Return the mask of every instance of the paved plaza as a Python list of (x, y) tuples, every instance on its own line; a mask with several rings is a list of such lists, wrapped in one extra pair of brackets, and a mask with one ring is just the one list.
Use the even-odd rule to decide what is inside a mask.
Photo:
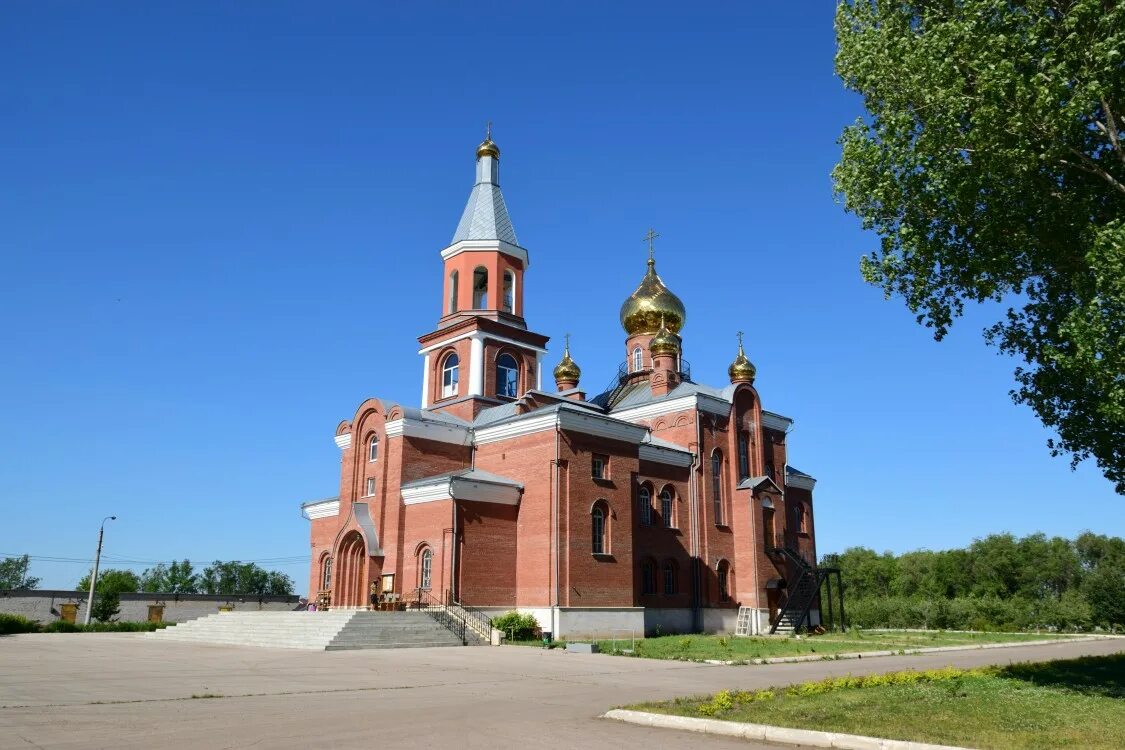
[(329, 652), (310, 652), (166, 642), (132, 634), (55, 634), (0, 637), (0, 748), (288, 748), (455, 747), (459, 748), (558, 747), (609, 748), (745, 748), (765, 745), (620, 724), (597, 717), (610, 707), (637, 701), (800, 681), (832, 675), (955, 665), (964, 666), (1114, 653), (1125, 649), (1125, 640), (1109, 640), (860, 660), (736, 667), (579, 654), (520, 647), (443, 648)]

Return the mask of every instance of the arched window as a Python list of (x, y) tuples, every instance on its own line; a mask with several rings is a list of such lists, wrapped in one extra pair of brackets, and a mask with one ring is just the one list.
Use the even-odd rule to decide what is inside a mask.
[(796, 503), (791, 506), (792, 533), (805, 533), (805, 513), (804, 508), (800, 503)]
[(450, 353), (443, 362), (442, 371), (442, 398), (446, 398), (454, 396), (458, 394), (459, 374), (459, 356), (455, 353)]
[(726, 560), (721, 560), (717, 566), (717, 583), (719, 599), (722, 603), (730, 600), (729, 582), (730, 566)]
[(514, 289), (515, 283), (514, 274), (510, 271), (505, 271), (503, 281), (503, 309), (505, 312), (514, 313)]
[(459, 273), (455, 269), (450, 275), (449, 290), (448, 313), (454, 313), (458, 311), (458, 287)]
[(674, 508), (672, 494), (668, 488), (665, 488), (660, 495), (662, 523), (664, 527), (669, 528), (674, 527), (673, 508)]
[(607, 554), (606, 534), (607, 520), (606, 513), (603, 507), (599, 504), (594, 507), (591, 513), (592, 523), (592, 554)]
[(496, 365), (496, 380), (497, 396), (505, 398), (516, 398), (518, 390), (518, 382), (519, 370), (517, 362), (512, 355), (505, 353), (498, 357)]
[(632, 372), (640, 372), (643, 368), (643, 352), (642, 348), (638, 346), (632, 351)]
[(677, 573), (675, 563), (668, 559), (663, 566), (663, 593), (666, 595), (673, 595), (677, 593)]
[(774, 517), (774, 507), (772, 502), (767, 498), (762, 500), (762, 509), (764, 542), (766, 550), (771, 550), (778, 546), (775, 536)]
[(642, 485), (638, 491), (638, 505), (640, 522), (644, 525), (651, 525), (652, 521), (652, 514), (651, 491), (647, 486)]
[(745, 432), (740, 432), (738, 436), (738, 451), (739, 475), (740, 479), (745, 479), (750, 477), (749, 444), (748, 434)]
[(332, 583), (332, 558), (330, 555), (326, 555), (323, 559), (322, 565), (321, 590), (330, 590)]
[(433, 553), (431, 549), (427, 547), (421, 554), (420, 563), (420, 588), (426, 590), (431, 589), (432, 575), (432, 569)]
[(473, 279), (473, 309), (486, 309), (488, 305), (488, 271), (483, 267), (478, 267), (474, 270)]
[(369, 462), (373, 462), (377, 460), (378, 456), (378, 437), (376, 434), (372, 434), (369, 441)]
[(642, 564), (641, 568), (642, 594), (647, 595), (651, 595), (656, 593), (656, 567), (654, 562), (646, 560)]
[(723, 459), (721, 451), (717, 450), (712, 452), (711, 463), (711, 469), (713, 509), (715, 523), (720, 524), (724, 523), (723, 514), (722, 487), (722, 467)]

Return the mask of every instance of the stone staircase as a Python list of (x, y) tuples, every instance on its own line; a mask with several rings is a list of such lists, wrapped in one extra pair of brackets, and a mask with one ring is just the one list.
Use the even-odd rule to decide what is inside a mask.
[[(325, 612), (276, 612), (258, 611), (217, 613), (145, 634), (150, 638), (188, 642), (315, 650), (330, 650), (454, 646), (463, 645), (461, 639), (424, 612), (376, 612), (356, 610), (333, 610)], [(475, 645), (481, 641), (473, 637), (469, 642)]]
[[(328, 650), (399, 648), (453, 646), (465, 645), (460, 638), (425, 612), (370, 612), (360, 611), (339, 632), (325, 648)], [(476, 645), (480, 642), (467, 630), (466, 635), (469, 645)]]

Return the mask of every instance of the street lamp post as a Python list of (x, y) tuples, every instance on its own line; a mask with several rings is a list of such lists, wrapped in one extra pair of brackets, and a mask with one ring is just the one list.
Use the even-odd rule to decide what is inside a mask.
[(116, 516), (109, 516), (104, 518), (99, 529), (99, 534), (96, 555), (93, 569), (90, 581), (89, 593), (86, 612), (85, 613), (84, 624), (89, 625), (91, 621), (91, 616), (100, 561), (100, 556), (102, 549), (104, 533), (104, 526), (107, 521), (116, 520)]

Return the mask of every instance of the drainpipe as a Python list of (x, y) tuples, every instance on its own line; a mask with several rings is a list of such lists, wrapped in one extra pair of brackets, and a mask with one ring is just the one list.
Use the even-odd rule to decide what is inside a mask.
[[(700, 443), (696, 441), (694, 454), (692, 458), (691, 474), (687, 479), (687, 493), (691, 500), (692, 546), (692, 629), (696, 632), (702, 632), (703, 628), (702, 593), (700, 585), (701, 568), (700, 563), (700, 523), (699, 500), (699, 486), (695, 474), (702, 461)], [(699, 414), (695, 414), (695, 435), (697, 440), (701, 436), (702, 428), (699, 423)]]
[(560, 518), (559, 507), (559, 488), (560, 430), (558, 420), (555, 422), (555, 457), (553, 462), (551, 498), (553, 519), (552, 533), (553, 555), (553, 574), (554, 580), (552, 610), (551, 609), (552, 632), (554, 637), (558, 637), (558, 608), (560, 604), (560, 549), (559, 522)]

